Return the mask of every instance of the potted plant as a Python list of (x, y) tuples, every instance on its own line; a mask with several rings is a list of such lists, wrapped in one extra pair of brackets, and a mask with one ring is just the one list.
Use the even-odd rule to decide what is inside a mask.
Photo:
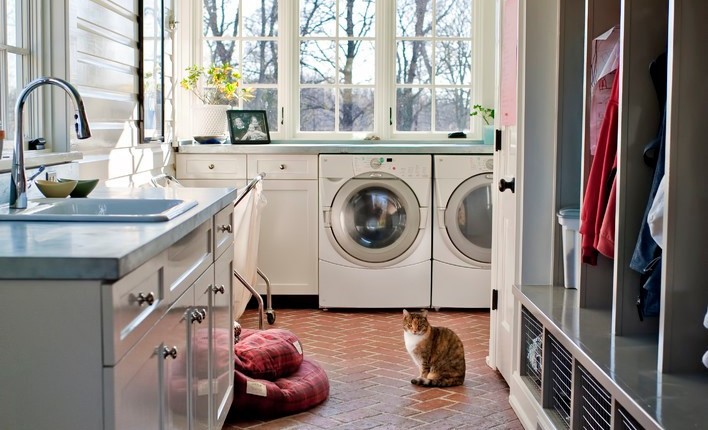
[(186, 75), (180, 82), (181, 87), (191, 92), (202, 104), (193, 107), (194, 112), (192, 116), (195, 139), (199, 141), (212, 143), (225, 141), (227, 132), (227, 120), (226, 111), (239, 100), (249, 100), (254, 97), (253, 89), (244, 87), (241, 82), (241, 75), (229, 65), (217, 65), (213, 64), (208, 67), (193, 65), (185, 69)]
[(470, 116), (480, 116), (484, 122), (483, 129), (483, 139), (484, 143), (489, 145), (493, 144), (494, 136), (494, 126), (493, 121), (495, 112), (493, 108), (488, 108), (483, 106), (479, 104), (473, 106)]

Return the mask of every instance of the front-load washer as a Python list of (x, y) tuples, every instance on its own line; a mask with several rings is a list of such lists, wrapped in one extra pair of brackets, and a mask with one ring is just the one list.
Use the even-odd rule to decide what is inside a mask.
[(430, 306), (431, 279), (431, 218), (429, 214), (432, 188), (432, 160), (430, 155), (381, 155), (337, 154), (319, 156), (319, 173), (320, 212), (319, 221), (319, 307), (324, 308), (388, 308), (405, 307), (418, 308)]
[(434, 167), (433, 179), (435, 208), (433, 216), (433, 244), (431, 305), (435, 308), (443, 307), (466, 308), (489, 308), (491, 300), (491, 276), (492, 208), (493, 155), (435, 155), (433, 159)]

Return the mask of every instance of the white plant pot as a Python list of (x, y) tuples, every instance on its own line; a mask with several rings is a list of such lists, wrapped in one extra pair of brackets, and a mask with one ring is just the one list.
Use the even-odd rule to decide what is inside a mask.
[(228, 105), (201, 105), (192, 107), (193, 116), (192, 117), (192, 126), (193, 136), (226, 136), (228, 133), (228, 123), (226, 111), (232, 108)]

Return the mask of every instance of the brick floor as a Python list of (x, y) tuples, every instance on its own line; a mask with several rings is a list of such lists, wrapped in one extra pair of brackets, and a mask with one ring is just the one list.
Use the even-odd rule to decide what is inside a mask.
[[(326, 370), (330, 383), (330, 396), (324, 403), (300, 414), (266, 420), (230, 415), (223, 429), (436, 429), (523, 429), (508, 402), (508, 386), (498, 373), (489, 368), (484, 361), (488, 350), (489, 311), (456, 311), (452, 310), (430, 311), (429, 318), (432, 325), (451, 327), (460, 336), (464, 344), (467, 361), (467, 374), (464, 386), (447, 388), (423, 388), (412, 385), (409, 380), (417, 375), (415, 366), (404, 348), (401, 310), (358, 310), (276, 309), (276, 323), (270, 327), (285, 328), (296, 334), (302, 343), (305, 356), (316, 361)], [(242, 327), (258, 328), (257, 311), (248, 308), (240, 320)]]

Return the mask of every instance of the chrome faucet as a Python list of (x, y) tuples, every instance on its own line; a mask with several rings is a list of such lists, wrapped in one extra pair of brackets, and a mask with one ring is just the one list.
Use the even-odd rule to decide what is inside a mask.
[(66, 81), (58, 78), (50, 77), (41, 77), (27, 84), (18, 97), (15, 108), (16, 113), (15, 118), (16, 125), (15, 142), (11, 171), (10, 198), (10, 208), (23, 209), (27, 207), (27, 184), (25, 168), (23, 141), (23, 110), (25, 102), (31, 92), (38, 87), (45, 85), (55, 85), (65, 90), (71, 98), (76, 109), (74, 117), (76, 134), (79, 139), (84, 139), (89, 138), (91, 134), (82, 99), (76, 88)]

